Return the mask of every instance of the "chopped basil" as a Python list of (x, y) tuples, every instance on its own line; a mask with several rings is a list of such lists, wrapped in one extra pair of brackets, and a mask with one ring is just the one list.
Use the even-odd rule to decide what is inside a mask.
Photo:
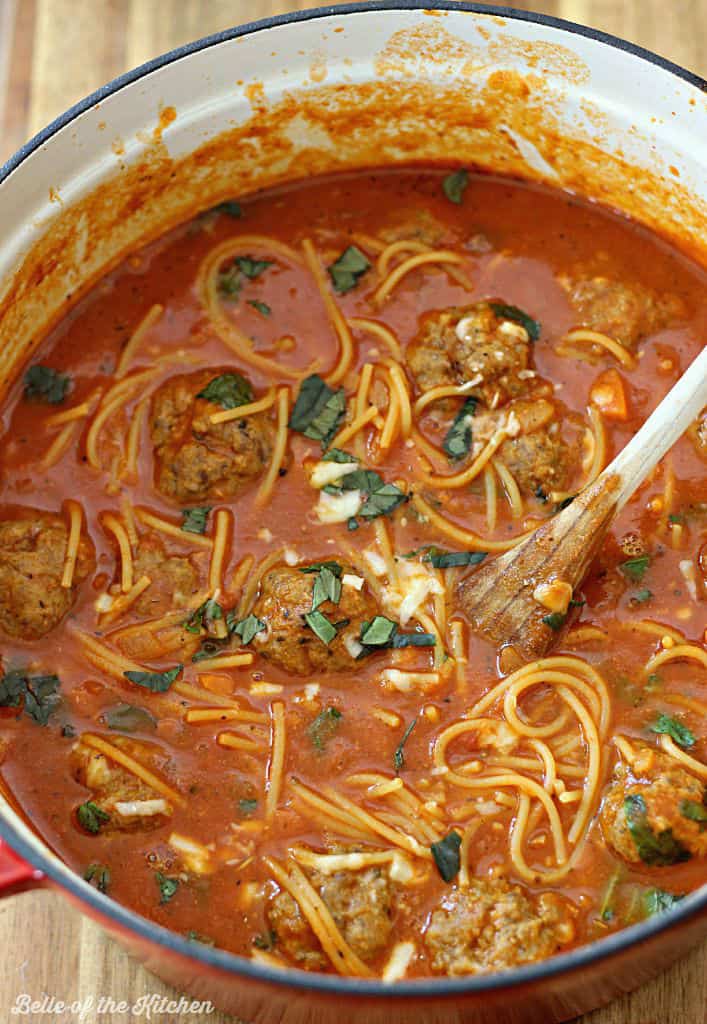
[(429, 561), (434, 568), (443, 569), (457, 567), (478, 565), (486, 558), (487, 552), (480, 551), (466, 552), (450, 552), (432, 548), (424, 559)]
[(87, 867), (83, 875), (84, 879), (100, 892), (105, 893), (107, 892), (111, 882), (111, 870), (105, 865), (95, 862)]
[(376, 615), (374, 619), (369, 622), (363, 623), (361, 627), (360, 641), (365, 646), (382, 646), (388, 644), (396, 631), (397, 627), (395, 622), (381, 615)]
[(417, 723), (417, 717), (414, 717), (405, 730), (400, 742), (396, 748), (394, 753), (393, 760), (394, 770), (397, 775), (405, 766), (404, 747)]
[(394, 634), (392, 646), (395, 648), (404, 648), (412, 646), (427, 647), (435, 646), (436, 640), (434, 634), (423, 632), (403, 633), (397, 632)]
[(315, 634), (321, 642), (328, 646), (336, 636), (337, 632), (336, 628), (323, 613), (315, 610), (303, 616), (307, 625)]
[(343, 571), (340, 564), (332, 560), (328, 561), (323, 561), (312, 563), (310, 565), (299, 568), (299, 571), (304, 574), (312, 574), (321, 572), (321, 571), (326, 568), (337, 577), (341, 577)]
[(259, 632), (266, 628), (266, 623), (253, 614), (250, 614), (243, 619), (234, 623), (229, 622), (229, 628), (231, 632), (237, 634), (240, 638), (243, 645), (249, 644)]
[(677, 719), (664, 713), (659, 715), (656, 721), (649, 727), (651, 732), (658, 734), (666, 734), (670, 736), (678, 746), (684, 749), (689, 749), (695, 744), (696, 740), (695, 736), (689, 728), (685, 726)]
[(505, 319), (520, 324), (526, 331), (530, 340), (534, 342), (539, 339), (541, 328), (540, 323), (531, 317), (525, 312), (516, 306), (500, 303), (490, 303), (491, 307), (496, 315), (500, 319)]
[(445, 882), (451, 882), (459, 872), (461, 864), (460, 854), (461, 838), (458, 832), (452, 830), (441, 840), (430, 845), (430, 849), (440, 875)]
[(613, 905), (617, 887), (623, 875), (623, 868), (619, 867), (614, 872), (610, 878), (605, 891), (599, 911), (599, 920), (606, 922), (610, 922), (615, 916), (614, 906)]
[(223, 620), (223, 611), (220, 605), (213, 598), (209, 598), (198, 607), (192, 614), (189, 619), (184, 622), (184, 629), (188, 632), (196, 634), (200, 634), (203, 629), (210, 633), (213, 622)]
[(266, 933), (260, 933), (254, 936), (251, 944), (258, 949), (264, 951), (271, 951), (275, 946), (277, 939), (276, 933), (272, 930), (271, 930)]
[(326, 745), (335, 733), (342, 717), (341, 711), (334, 707), (328, 707), (320, 712), (308, 727), (307, 732), (310, 739), (316, 750), (321, 752), (325, 749)]
[(346, 396), (343, 389), (333, 390), (319, 375), (313, 374), (302, 381), (297, 399), (293, 408), (289, 424), (290, 428), (313, 440), (320, 442), (325, 449), (336, 433), (340, 422), (346, 410)]
[(324, 565), (315, 577), (312, 596), (312, 604), (311, 611), (314, 612), (324, 603), (328, 601), (338, 605), (340, 599), (342, 586), (340, 578), (329, 568)]
[(197, 662), (217, 656), (223, 652), (224, 647), (228, 641), (228, 638), (221, 639), (211, 638), (204, 641), (198, 651), (193, 655), (191, 659), (193, 663)]
[(463, 168), (450, 174), (443, 179), (442, 186), (443, 191), (448, 200), (458, 205), (461, 205), (465, 191), (468, 185), (469, 174), (467, 170)]
[(227, 200), (213, 207), (213, 211), (219, 213), (224, 213), (235, 219), (239, 219), (243, 216), (242, 209), (239, 203), (233, 200)]
[(156, 730), (157, 723), (155, 719), (146, 709), (128, 704), (123, 703), (109, 709), (104, 716), (107, 726), (113, 730), (128, 732), (142, 732)]
[(248, 300), (248, 304), (263, 316), (268, 317), (271, 315), (272, 311), (271, 307), (266, 303), (259, 300)]
[(235, 258), (235, 263), (240, 271), (248, 278), (252, 280), (258, 277), (269, 267), (273, 265), (273, 261), (261, 260), (257, 260), (250, 256), (244, 256)]
[(471, 420), (475, 413), (477, 401), (474, 397), (468, 397), (454, 419), (443, 441), (443, 449), (450, 460), (456, 461), (468, 455), (471, 448), (473, 435)]
[(201, 398), (214, 404), (220, 405), (223, 409), (230, 410), (249, 403), (253, 401), (253, 393), (250, 384), (242, 375), (234, 373), (227, 373), (218, 376), (211, 380), (202, 391), (197, 394), (196, 398)]
[(360, 525), (354, 515), (347, 520), (347, 528), (350, 533), (358, 529)]
[(665, 829), (656, 834), (648, 823), (646, 802), (640, 794), (629, 794), (624, 801), (624, 810), (626, 822), (640, 858), (646, 865), (658, 867), (668, 866), (686, 861), (690, 858), (690, 853), (679, 840), (675, 838), (671, 829)]
[(627, 560), (618, 566), (619, 570), (633, 582), (640, 582), (642, 579), (649, 565), (650, 559), (649, 555), (645, 554)]
[(407, 499), (407, 495), (394, 484), (385, 482), (377, 472), (367, 469), (357, 469), (343, 477), (337, 485), (329, 485), (323, 489), (328, 493), (338, 494), (346, 491), (359, 490), (366, 500), (358, 513), (363, 519), (372, 519), (389, 514), (403, 502)]
[(632, 596), (631, 600), (637, 603), (646, 603), (652, 598), (653, 594), (651, 590), (645, 588), (635, 592)]
[(681, 894), (674, 894), (658, 888), (651, 888), (644, 892), (643, 897), (643, 907), (646, 916), (651, 916), (671, 909), (685, 897)]
[(339, 464), (351, 464), (359, 461), (357, 457), (338, 448), (332, 448), (323, 456), (322, 461), (327, 462), (331, 462)]
[(215, 940), (210, 937), (197, 932), (191, 928), (185, 935), (186, 940), (189, 942), (196, 942), (208, 946), (215, 946)]
[(567, 617), (565, 613), (553, 612), (542, 617), (542, 622), (554, 631), (559, 631), (565, 623)]
[(257, 799), (242, 798), (238, 801), (238, 805), (241, 816), (246, 817), (250, 816), (256, 811), (258, 802)]
[(684, 524), (686, 521), (685, 516), (681, 514), (669, 514), (668, 519), (671, 524)]
[(680, 812), (683, 817), (698, 824), (701, 832), (707, 830), (707, 806), (703, 800), (702, 804), (692, 800), (682, 800), (680, 806)]
[(219, 294), (223, 297), (234, 300), (239, 297), (242, 287), (242, 278), (239, 270), (234, 264), (226, 270), (219, 272), (217, 280), (217, 286)]
[(198, 534), (204, 534), (206, 529), (209, 514), (211, 510), (212, 506), (203, 506), (182, 510), (183, 523), (182, 521), (181, 531)]
[(155, 878), (159, 889), (160, 897), (160, 906), (168, 903), (175, 895), (179, 887), (179, 880), (165, 876), (161, 871), (155, 871)]
[(354, 288), (363, 274), (370, 269), (371, 264), (360, 250), (354, 245), (350, 245), (338, 259), (327, 268), (330, 277), (336, 292), (340, 294), (346, 293)]
[(183, 668), (181, 662), (171, 669), (160, 672), (127, 671), (123, 674), (129, 681), (146, 688), (153, 692), (167, 692)]
[(24, 713), (39, 725), (46, 726), (50, 717), (56, 710), (61, 700), (59, 692), (60, 680), (56, 675), (45, 675), (29, 676), (22, 670), (13, 670), (4, 675), (0, 680), (0, 707), (18, 707), (22, 705)]
[(52, 404), (58, 404), (62, 403), (68, 391), (71, 381), (70, 377), (44, 365), (36, 364), (28, 369), (24, 376), (24, 397), (30, 399), (35, 399)]
[(95, 803), (91, 801), (87, 801), (77, 808), (77, 818), (80, 825), (84, 830), (92, 834), (97, 834), (100, 830), (102, 826), (110, 820), (110, 815)]

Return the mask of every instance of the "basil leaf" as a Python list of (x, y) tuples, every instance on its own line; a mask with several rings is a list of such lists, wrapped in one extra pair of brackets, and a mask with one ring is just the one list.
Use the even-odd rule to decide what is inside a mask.
[(351, 464), (359, 461), (357, 457), (338, 448), (332, 448), (322, 457), (322, 461), (327, 462), (331, 462), (341, 464)]
[(28, 369), (24, 376), (24, 397), (28, 399), (35, 399), (52, 404), (59, 404), (63, 402), (69, 389), (71, 381), (70, 377), (44, 365), (36, 364)]
[(469, 397), (465, 401), (461, 409), (457, 414), (443, 441), (443, 449), (450, 460), (456, 461), (466, 456), (471, 448), (473, 436), (471, 420), (475, 412), (477, 401), (474, 397)]
[(204, 641), (199, 649), (192, 657), (192, 663), (197, 662), (217, 656), (223, 652), (224, 648), (228, 642), (228, 638), (221, 639), (211, 638)]
[(651, 732), (658, 734), (666, 734), (670, 736), (678, 746), (684, 749), (689, 749), (694, 746), (696, 739), (694, 733), (677, 719), (667, 714), (660, 714), (655, 722), (649, 727)]
[(111, 870), (105, 865), (95, 862), (86, 867), (83, 878), (101, 893), (106, 893), (110, 887), (111, 879)]
[(332, 560), (312, 563), (307, 566), (299, 568), (299, 571), (304, 574), (308, 574), (319, 573), (322, 569), (326, 568), (336, 576), (341, 577), (343, 571), (341, 565)]
[(630, 599), (635, 602), (640, 604), (648, 602), (653, 596), (652, 590), (645, 588), (635, 592)]
[(155, 871), (155, 877), (160, 893), (160, 906), (168, 903), (175, 895), (179, 887), (179, 880), (174, 878), (169, 878), (159, 871)]
[(624, 801), (624, 810), (626, 822), (640, 858), (646, 865), (659, 867), (668, 866), (690, 860), (690, 853), (679, 840), (675, 838), (671, 829), (665, 829), (658, 833), (653, 831), (647, 820), (647, 809), (644, 798), (639, 794), (629, 794)]
[(393, 758), (394, 771), (397, 775), (405, 767), (404, 748), (406, 743), (417, 723), (418, 719), (414, 717), (404, 731), (400, 742), (395, 750)]
[(183, 521), (181, 527), (182, 531), (197, 534), (204, 534), (206, 529), (209, 514), (212, 508), (211, 505), (182, 510)]
[(229, 623), (230, 631), (237, 634), (241, 639), (241, 643), (245, 645), (249, 644), (259, 632), (266, 628), (266, 623), (253, 614), (250, 614), (236, 623)]
[(257, 799), (252, 799), (244, 798), (239, 800), (238, 805), (241, 816), (246, 817), (251, 816), (256, 811), (258, 802)]
[(676, 906), (684, 897), (682, 894), (674, 894), (658, 888), (650, 888), (643, 895), (643, 905), (646, 916), (649, 916), (669, 910)]
[(204, 629), (208, 632), (212, 623), (223, 618), (223, 612), (221, 607), (213, 598), (209, 598), (198, 607), (192, 614), (189, 619), (184, 622), (183, 626), (186, 631), (191, 633), (198, 634)]
[(360, 642), (365, 646), (383, 646), (391, 642), (397, 628), (396, 623), (382, 615), (376, 615), (372, 621), (362, 623), (360, 637)]
[(707, 807), (704, 802), (700, 803), (690, 800), (682, 800), (680, 806), (680, 812), (682, 816), (689, 820), (699, 824), (701, 832), (707, 830)]
[(442, 186), (443, 191), (448, 200), (458, 205), (462, 203), (464, 194), (468, 184), (469, 175), (467, 170), (462, 168), (450, 174), (443, 179)]
[(22, 703), (24, 713), (39, 725), (46, 726), (51, 716), (56, 710), (61, 700), (59, 692), (60, 681), (57, 675), (47, 675), (29, 676), (22, 670), (13, 670), (0, 679), (0, 707), (19, 707)]
[(271, 315), (272, 311), (271, 307), (266, 303), (259, 300), (248, 300), (248, 304), (263, 316), (268, 317)]
[(87, 801), (77, 808), (77, 818), (80, 825), (84, 830), (92, 834), (97, 834), (100, 830), (102, 826), (110, 820), (110, 815), (95, 803), (91, 801)]
[(316, 750), (321, 752), (325, 749), (326, 745), (335, 733), (342, 717), (341, 711), (334, 707), (327, 707), (318, 714), (308, 727), (307, 732), (310, 739)]
[(321, 642), (328, 646), (337, 634), (336, 628), (323, 613), (315, 610), (303, 616), (307, 625), (315, 634)]
[(425, 560), (429, 560), (433, 567), (442, 569), (465, 566), (473, 566), (482, 563), (487, 556), (487, 552), (478, 551), (468, 552), (447, 552), (432, 548)]
[(104, 717), (107, 725), (112, 730), (128, 732), (141, 732), (155, 730), (157, 723), (155, 719), (146, 709), (128, 704), (120, 704), (106, 712)]
[(640, 582), (645, 574), (650, 562), (650, 558), (647, 554), (626, 560), (618, 566), (619, 570), (633, 582)]
[(249, 256), (235, 258), (235, 263), (241, 272), (248, 278), (252, 280), (258, 277), (269, 267), (273, 265), (273, 261), (259, 260)]
[(350, 245), (334, 263), (330, 265), (327, 269), (335, 290), (338, 294), (343, 294), (353, 289), (357, 284), (361, 276), (372, 266), (363, 253), (354, 245)]
[(160, 672), (127, 671), (123, 673), (128, 680), (153, 692), (166, 692), (183, 669), (181, 662), (171, 669)]
[(339, 424), (346, 411), (346, 396), (343, 389), (334, 390), (318, 375), (312, 374), (302, 382), (289, 422), (290, 428), (313, 440), (321, 442), (323, 448), (327, 447), (329, 442), (337, 432)]
[(360, 524), (358, 522), (355, 516), (351, 516), (347, 521), (347, 531), (352, 532), (358, 529)]
[(213, 207), (214, 212), (224, 213), (235, 219), (239, 219), (243, 217), (242, 209), (239, 203), (233, 200), (227, 200)]
[(392, 647), (397, 648), (416, 647), (433, 647), (436, 643), (436, 638), (433, 634), (424, 632), (402, 633), (396, 631), (393, 637)]
[(531, 341), (534, 342), (540, 338), (541, 327), (540, 323), (531, 317), (525, 312), (516, 306), (500, 303), (490, 303), (491, 308), (499, 319), (505, 319), (519, 324), (525, 329)]
[(234, 264), (226, 270), (219, 272), (217, 280), (217, 288), (219, 293), (222, 297), (234, 300), (239, 297), (242, 287), (242, 278), (239, 270)]
[(188, 942), (195, 942), (211, 947), (215, 946), (215, 940), (210, 937), (197, 932), (191, 928), (189, 931), (185, 933), (185, 937)]
[(553, 612), (542, 617), (542, 622), (555, 632), (559, 631), (565, 623), (567, 617), (566, 613)]
[(316, 611), (319, 606), (327, 601), (338, 604), (340, 599), (342, 586), (340, 578), (327, 567), (323, 566), (315, 578), (312, 597), (312, 612)]
[(430, 849), (440, 875), (445, 882), (451, 882), (459, 872), (461, 864), (460, 854), (461, 838), (458, 832), (452, 830), (441, 840), (430, 845)]
[(368, 520), (384, 515), (389, 515), (402, 503), (407, 500), (407, 495), (394, 484), (387, 483), (376, 490), (371, 492), (358, 514), (363, 518)]
[(253, 401), (253, 393), (250, 384), (242, 375), (234, 373), (227, 373), (218, 376), (211, 380), (202, 391), (197, 394), (196, 398), (201, 398), (214, 404), (220, 405), (223, 409), (230, 410), (249, 403)]

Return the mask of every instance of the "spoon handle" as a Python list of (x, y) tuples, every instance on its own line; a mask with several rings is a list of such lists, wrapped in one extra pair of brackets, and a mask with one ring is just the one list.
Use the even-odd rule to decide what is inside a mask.
[(606, 468), (598, 479), (619, 476), (620, 483), (616, 494), (617, 510), (621, 509), (665, 454), (679, 438), (707, 404), (707, 347), (705, 347), (624, 448)]

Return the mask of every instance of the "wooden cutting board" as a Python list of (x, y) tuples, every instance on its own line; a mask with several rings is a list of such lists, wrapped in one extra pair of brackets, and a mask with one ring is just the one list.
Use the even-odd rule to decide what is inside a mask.
[[(64, 109), (116, 75), (175, 46), (238, 23), (314, 4), (281, 0), (0, 0), (0, 162)], [(38, 1001), (48, 995), (68, 1003), (91, 996), (133, 1003), (147, 995), (175, 997), (175, 993), (130, 960), (121, 949), (57, 895), (37, 892), (0, 903), (0, 1022), (24, 1019), (11, 1014), (19, 995), (26, 993)], [(639, 43), (707, 76), (707, 0), (569, 0), (528, 3), (516, 0), (516, 5), (588, 24)], [(707, 942), (685, 960), (642, 989), (608, 1007), (580, 1019), (575, 1024), (707, 1024)], [(42, 1012), (28, 1018), (35, 1024), (79, 1024), (79, 1014)], [(125, 1014), (91, 1011), (82, 1018), (82, 1024), (124, 1024)], [(169, 1010), (152, 1014), (154, 1024), (172, 1024), (177, 1018)], [(217, 1012), (203, 1017), (180, 1018), (222, 1024), (231, 1019)]]

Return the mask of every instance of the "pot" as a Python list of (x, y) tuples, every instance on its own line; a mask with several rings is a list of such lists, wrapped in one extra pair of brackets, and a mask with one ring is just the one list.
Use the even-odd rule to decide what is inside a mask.
[[(4, 240), (0, 254), (0, 383), (7, 380), (40, 339), (90, 285), (126, 254), (208, 205), (293, 178), (345, 169), (422, 161), (453, 162), (571, 190), (627, 213), (707, 265), (707, 83), (657, 56), (602, 33), (532, 13), (438, 0), (433, 9), (414, 0), (385, 1), (300, 12), (239, 27), (173, 51), (116, 80), (64, 114), (16, 154), (0, 172), (0, 221)], [(0, 895), (44, 885), (60, 891), (165, 980), (248, 1020), (305, 1024), (334, 1022), (344, 1013), (352, 1024), (564, 1021), (637, 986), (678, 958), (707, 933), (707, 887), (683, 900), (676, 909), (547, 962), (491, 976), (386, 984), (271, 968), (183, 939), (108, 899), (70, 871), (39, 838), (9, 797), (0, 799)]]

